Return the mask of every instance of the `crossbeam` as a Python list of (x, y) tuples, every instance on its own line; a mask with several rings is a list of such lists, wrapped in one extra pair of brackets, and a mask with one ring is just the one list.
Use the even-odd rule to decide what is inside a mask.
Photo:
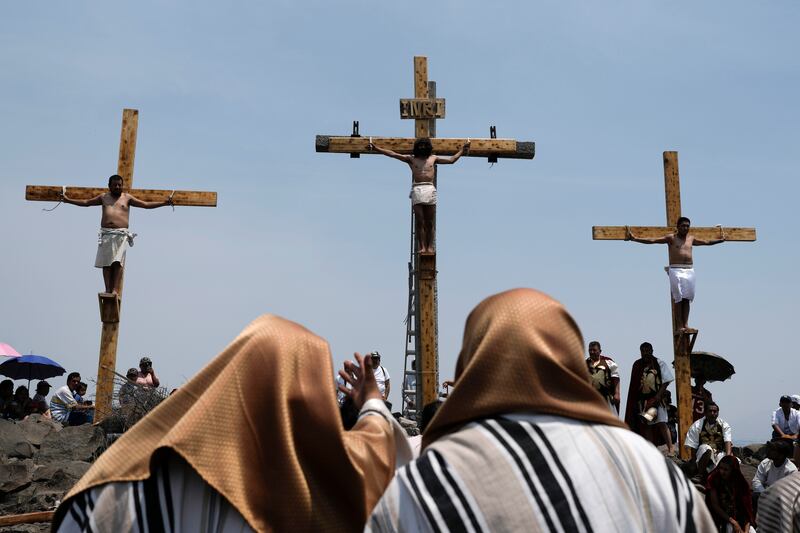
[[(675, 227), (635, 226), (592, 226), (592, 240), (626, 240), (626, 228), (629, 228), (633, 235), (638, 238), (656, 238), (675, 233)], [(713, 240), (721, 238), (721, 229), (724, 233), (726, 242), (730, 241), (751, 242), (756, 240), (756, 228), (728, 227), (718, 227), (691, 227), (689, 233), (702, 240)]]
[[(431, 138), (434, 153), (438, 155), (453, 155), (469, 140), (471, 142), (469, 150), (463, 157), (487, 157), (492, 156), (508, 159), (533, 159), (535, 154), (535, 143), (518, 141), (511, 139), (461, 138)], [(368, 148), (370, 137), (360, 137), (316, 135), (316, 152), (339, 153), (378, 154)], [(383, 137), (372, 137), (372, 141), (382, 147), (403, 154), (411, 154), (415, 138)]]
[[(210, 207), (217, 207), (217, 192), (175, 190), (173, 197), (173, 204), (177, 206)], [(29, 201), (60, 201), (62, 188), (57, 186), (29, 185), (26, 188), (25, 199)], [(124, 191), (145, 202), (164, 201), (174, 192), (167, 190), (143, 189), (133, 189)], [(77, 200), (87, 200), (108, 192), (108, 188), (78, 187), (68, 186), (65, 193), (69, 198)]]

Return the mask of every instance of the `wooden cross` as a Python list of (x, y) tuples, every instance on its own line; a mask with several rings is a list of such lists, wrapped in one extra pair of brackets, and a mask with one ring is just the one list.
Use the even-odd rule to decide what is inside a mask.
[[(143, 201), (164, 201), (172, 194), (173, 205), (217, 207), (217, 192), (155, 190), (149, 189), (132, 189), (135, 152), (138, 123), (138, 110), (124, 108), (122, 123), (117, 174), (123, 178), (123, 190)], [(118, 288), (119, 297), (106, 293), (98, 294), (102, 326), (97, 380), (96, 409), (95, 421), (111, 413), (111, 406), (119, 327), (122, 286), (124, 275), (124, 268)], [(26, 190), (26, 201), (60, 201), (63, 188), (59, 186), (27, 185)], [(108, 188), (66, 187), (66, 194), (69, 198), (77, 200), (88, 200), (108, 191)]]
[[(472, 143), (464, 157), (487, 157), (492, 162), (496, 162), (498, 158), (533, 159), (535, 152), (535, 142), (520, 142), (513, 139), (495, 139), (495, 128), (491, 128), (492, 138), (436, 138), (436, 120), (445, 117), (445, 100), (435, 96), (435, 83), (428, 81), (427, 57), (414, 57), (414, 99), (400, 99), (400, 119), (415, 119), (415, 138), (381, 137), (371, 137), (372, 142), (384, 148), (403, 154), (411, 154), (416, 138), (430, 137), (435, 155), (454, 155), (468, 140)], [(416, 355), (418, 406), (422, 407), (438, 399), (438, 354), (436, 294), (436, 254), (417, 254), (415, 256), (415, 273), (419, 296), (416, 300), (416, 315), (419, 322), (417, 329), (418, 349)], [(316, 152), (347, 153), (352, 157), (377, 153), (369, 149), (370, 138), (359, 136), (355, 122), (353, 136), (336, 136), (320, 135), (316, 136)], [(435, 244), (435, 222), (431, 242)]]
[[(681, 214), (680, 187), (677, 152), (673, 151), (663, 152), (667, 225), (663, 227), (645, 226), (593, 226), (593, 240), (625, 240), (629, 229), (638, 238), (658, 238), (675, 232), (677, 221)], [(690, 330), (686, 333), (680, 333), (670, 293), (670, 304), (673, 314), (674, 363), (679, 422), (679, 440), (678, 445), (682, 459), (689, 459), (688, 452), (683, 445), (687, 431), (692, 423), (692, 405), (690, 356), (697, 334), (697, 330)], [(756, 241), (755, 228), (724, 227), (725, 241)], [(712, 227), (692, 227), (689, 232), (701, 240), (714, 240), (719, 238), (724, 230), (720, 226)]]

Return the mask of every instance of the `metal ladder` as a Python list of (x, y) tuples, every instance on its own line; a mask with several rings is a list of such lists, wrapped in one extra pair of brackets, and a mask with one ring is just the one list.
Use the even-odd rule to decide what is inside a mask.
[[(412, 208), (411, 217), (411, 232), (410, 259), (408, 263), (408, 300), (407, 315), (405, 321), (406, 327), (404, 347), (404, 378), (402, 384), (402, 416), (412, 420), (417, 420), (417, 408), (421, 400), (416, 384), (420, 382), (420, 376), (419, 371), (412, 368), (412, 362), (416, 362), (416, 355), (419, 351), (420, 338), (416, 335), (419, 330), (419, 316), (417, 306), (419, 295), (419, 288), (417, 282), (417, 249), (415, 239), (415, 216)], [(414, 386), (407, 388), (410, 377)]]

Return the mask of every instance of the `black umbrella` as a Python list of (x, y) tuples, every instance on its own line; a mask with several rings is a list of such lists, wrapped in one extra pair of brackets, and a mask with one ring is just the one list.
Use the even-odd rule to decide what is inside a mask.
[(705, 379), (710, 382), (724, 381), (731, 378), (735, 371), (733, 365), (721, 356), (710, 352), (700, 351), (696, 351), (691, 353), (691, 373), (692, 377), (700, 377)]

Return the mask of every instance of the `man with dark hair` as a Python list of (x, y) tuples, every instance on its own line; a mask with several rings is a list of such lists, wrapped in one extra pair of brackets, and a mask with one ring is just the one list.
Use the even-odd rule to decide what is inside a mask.
[(703, 479), (708, 472), (712, 471), (722, 458), (727, 455), (732, 455), (732, 431), (730, 425), (719, 417), (719, 407), (712, 402), (705, 405), (705, 417), (693, 423), (687, 432), (684, 444), (690, 451), (697, 464), (698, 472)]
[(102, 269), (106, 293), (118, 294), (127, 247), (133, 246), (134, 234), (129, 231), (129, 207), (135, 207), (150, 209), (166, 206), (172, 204), (172, 196), (162, 202), (144, 202), (123, 191), (123, 178), (116, 174), (109, 177), (108, 184), (109, 192), (101, 194), (89, 200), (73, 200), (62, 193), (62, 202), (82, 207), (97, 206), (102, 206), (101, 227), (98, 240), (98, 248), (95, 266)]
[(41, 380), (36, 387), (36, 393), (33, 398), (31, 403), (32, 413), (47, 414), (49, 409), (48, 403), (46, 398), (52, 386), (47, 381)]
[(792, 456), (793, 448), (791, 441), (787, 439), (774, 439), (767, 444), (766, 458), (759, 465), (755, 475), (752, 480), (753, 497), (754, 507), (757, 510), (758, 499), (763, 492), (780, 480), (789, 475), (796, 473), (798, 469), (789, 459)]
[(160, 381), (156, 375), (150, 358), (146, 356), (141, 358), (139, 364), (140, 370), (137, 375), (136, 383), (141, 386), (146, 387), (156, 388), (160, 386)]
[(74, 393), (77, 389), (81, 381), (81, 375), (77, 372), (71, 372), (67, 378), (67, 384), (58, 389), (53, 395), (50, 401), (50, 409), (52, 418), (57, 421), (65, 425), (79, 425), (84, 422), (78, 419), (81, 417), (72, 418), (71, 413), (77, 412), (93, 410), (94, 406), (80, 404), (75, 398)]
[(420, 253), (433, 253), (432, 243), (434, 211), (437, 199), (436, 189), (434, 184), (437, 164), (454, 164), (469, 148), (470, 142), (465, 143), (452, 157), (434, 156), (430, 138), (417, 138), (414, 143), (412, 155), (403, 155), (390, 150), (381, 148), (370, 141), (369, 148), (381, 154), (397, 159), (406, 163), (411, 167), (412, 177), (412, 187), (410, 195), (414, 212), (416, 224), (416, 232), (418, 240)]
[(797, 440), (800, 435), (800, 412), (792, 407), (792, 398), (788, 395), (783, 395), (779, 401), (779, 408), (773, 412), (772, 419), (772, 438), (785, 438)]
[(615, 415), (619, 416), (620, 398), (620, 378), (617, 364), (612, 358), (601, 355), (602, 349), (599, 341), (591, 341), (588, 346), (588, 350), (589, 356), (586, 360), (587, 366), (591, 379), (592, 385), (604, 398), (608, 404), (610, 409)]
[(633, 235), (630, 228), (626, 228), (626, 235), (625, 239), (644, 244), (668, 244), (670, 265), (666, 269), (669, 276), (674, 309), (677, 325), (680, 331), (687, 331), (690, 303), (694, 299), (695, 291), (695, 278), (693, 266), (692, 249), (694, 245), (700, 246), (715, 245), (725, 241), (725, 234), (720, 226), (720, 238), (716, 240), (706, 240), (698, 239), (689, 234), (690, 226), (690, 220), (686, 217), (680, 217), (677, 221), (675, 233), (658, 238), (638, 238)]
[(670, 366), (653, 355), (653, 347), (649, 342), (645, 342), (640, 345), (640, 359), (635, 362), (632, 368), (630, 385), (626, 405), (625, 421), (632, 430), (655, 444), (667, 444), (667, 454), (672, 456), (675, 452), (667, 424), (668, 418), (667, 405), (665, 401), (665, 393), (669, 385), (674, 379), (674, 375)]

